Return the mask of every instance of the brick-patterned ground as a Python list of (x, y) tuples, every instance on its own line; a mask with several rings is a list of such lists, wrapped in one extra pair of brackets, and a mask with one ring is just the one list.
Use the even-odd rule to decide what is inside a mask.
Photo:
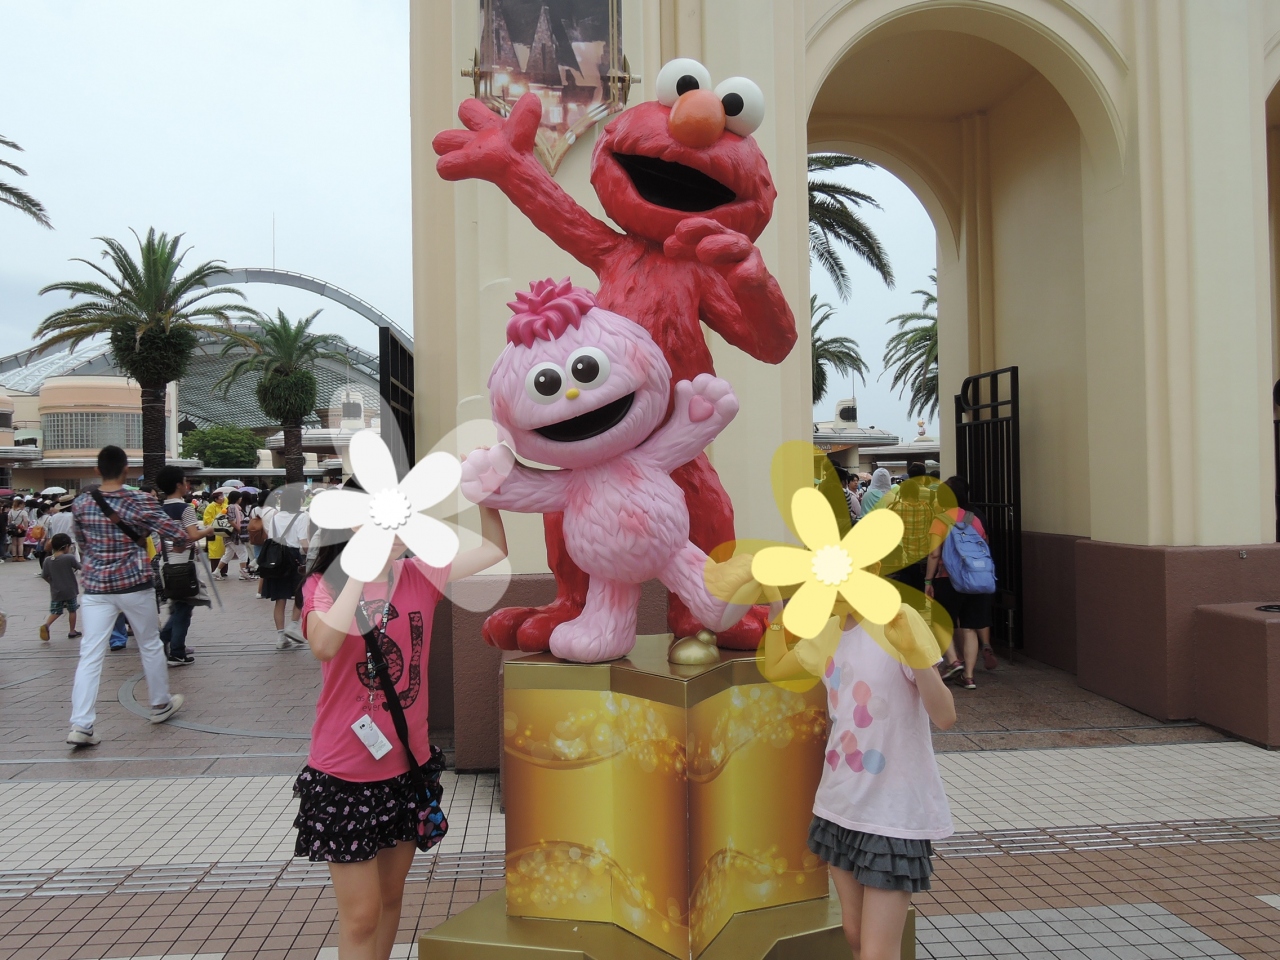
[[(153, 727), (129, 710), (146, 696), (136, 649), (108, 655), (100, 692), (97, 749), (74, 751), (63, 743), (77, 649), (60, 622), (48, 646), (34, 638), (48, 597), (31, 564), (0, 565), (0, 605), (11, 617), (0, 647), (0, 960), (72, 960), (201, 954), (297, 960), (329, 958), (336, 940), (335, 910), (323, 872), (291, 862), (289, 779), (304, 762), (321, 671), (305, 649), (275, 651), (269, 602), (254, 600), (252, 584), (221, 583), (225, 608), (197, 611), (190, 641), (197, 663), (171, 672), (172, 686), (189, 698), (177, 722)], [(978, 943), (1003, 944), (1000, 955), (1039, 957), (1213, 956), (1165, 928), (1183, 922), (1237, 957), (1280, 957), (1280, 911), (1259, 897), (1279, 898), (1280, 757), (1239, 744), (1195, 724), (1164, 724), (1078, 689), (1072, 677), (1035, 663), (1002, 664), (994, 673), (978, 670), (978, 691), (955, 690), (960, 722), (935, 740), (961, 835), (940, 849), (934, 891), (916, 899), (921, 916), (921, 957), (995, 956)], [(435, 859), (419, 857), (407, 888), (399, 952), (427, 929), (500, 886), (501, 819), (492, 777), (460, 777), (446, 776), (452, 832)], [(1131, 939), (1112, 947), (1116, 933), (1087, 934), (1109, 925)], [(449, 731), (434, 731), (433, 738), (448, 746)]]

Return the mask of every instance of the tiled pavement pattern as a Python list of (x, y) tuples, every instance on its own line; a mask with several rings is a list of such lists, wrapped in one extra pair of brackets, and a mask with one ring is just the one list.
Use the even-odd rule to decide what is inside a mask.
[[(0, 604), (12, 617), (0, 648), (0, 959), (103, 960), (132, 957), (336, 960), (335, 912), (324, 868), (291, 859), (292, 776), (303, 761), (320, 670), (304, 650), (275, 652), (268, 603), (253, 601), (248, 585), (223, 583), (225, 609), (198, 612), (191, 637), (198, 663), (172, 674), (173, 685), (191, 698), (178, 723), (152, 728), (128, 712), (131, 695), (144, 699), (136, 651), (109, 655), (100, 696), (101, 747), (73, 754), (62, 742), (75, 649), (60, 624), (47, 648), (30, 639), (45, 609), (44, 590), (31, 565), (0, 565)], [(939, 846), (934, 891), (918, 899), (921, 956), (1127, 957), (1202, 956), (1280, 957), (1280, 758), (1194, 725), (1162, 724), (1080, 690), (1068, 675), (1024, 661), (979, 676), (978, 692), (956, 691), (961, 722), (935, 740), (960, 834)], [(445, 782), (452, 831), (435, 856), (419, 858), (409, 879), (397, 953), (405, 957), (416, 935), (500, 885), (503, 824), (492, 777), (448, 775)], [(1109, 946), (1096, 937), (1110, 922), (1139, 941)]]
[[(1045, 929), (1027, 925), (1027, 911), (1091, 909), (1155, 903), (1236, 954), (1254, 960), (1273, 960), (1280, 955), (1280, 910), (1260, 899), (1280, 889), (1280, 842), (1266, 841), (1257, 843), (1153, 847), (1071, 853), (939, 860), (932, 892), (914, 897), (922, 930), (939, 931), (952, 940), (948, 925), (954, 921), (977, 927), (977, 915), (992, 924), (1003, 924), (1010, 915), (1049, 952), (1040, 954), (1026, 944), (1011, 956), (1098, 958), (1124, 957), (1105, 946), (1066, 946), (1049, 938)], [(932, 935), (918, 938), (923, 943), (937, 943)], [(1156, 951), (1144, 956), (1165, 957), (1169, 954)], [(1205, 956), (1191, 952), (1173, 956)]]
[[(0, 884), (8, 870), (50, 870), (198, 864), (272, 863), (280, 867), (293, 856), (294, 833), (291, 824), (298, 805), (291, 792), (293, 777), (220, 777), (70, 781), (12, 781), (0, 784)], [(495, 796), (496, 776), (491, 774), (460, 776), (447, 770), (442, 777), (450, 831), (437, 848), (444, 854), (477, 853), (502, 848), (505, 823)]]
[(1236, 958), (1240, 956), (1156, 904), (1123, 904), (1118, 906), (944, 916), (923, 920), (917, 930), (918, 957), (941, 958), (1078, 958), (1103, 957), (1127, 960), (1194, 958)]

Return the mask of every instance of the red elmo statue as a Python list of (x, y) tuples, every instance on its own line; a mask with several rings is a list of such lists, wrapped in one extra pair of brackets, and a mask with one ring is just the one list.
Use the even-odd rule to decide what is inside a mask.
[[(657, 79), (657, 102), (644, 102), (621, 113), (607, 125), (593, 152), (591, 181), (607, 215), (626, 232), (619, 232), (581, 208), (549, 175), (532, 152), (542, 112), (539, 99), (532, 92), (521, 98), (505, 121), (474, 98), (461, 103), (458, 115), (467, 129), (442, 131), (433, 141), (439, 174), (446, 180), (481, 179), (495, 183), (541, 232), (598, 275), (598, 305), (643, 325), (666, 355), (675, 383), (715, 371), (699, 321), (754, 358), (776, 365), (788, 355), (797, 337), (793, 314), (754, 243), (770, 220), (776, 193), (764, 156), (751, 135), (764, 117), (764, 95), (750, 79), (732, 77), (713, 89), (708, 71), (696, 61), (684, 59), (666, 63)], [(589, 580), (564, 551), (561, 514), (544, 517), (548, 557), (557, 585), (556, 601), (544, 607), (499, 609), (487, 619), (483, 631), (486, 642), (504, 649), (546, 651), (553, 628), (580, 615)], [(732, 504), (704, 454), (671, 474), (685, 495), (691, 521), (690, 540), (707, 552), (735, 538)], [(755, 650), (767, 622), (767, 608), (759, 607), (717, 638), (722, 647)], [(674, 594), (668, 596), (668, 627), (678, 638), (694, 634), (703, 627)]]

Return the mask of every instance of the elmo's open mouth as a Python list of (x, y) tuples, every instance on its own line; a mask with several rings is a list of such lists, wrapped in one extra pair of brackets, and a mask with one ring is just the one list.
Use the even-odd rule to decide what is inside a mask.
[(736, 194), (724, 184), (697, 170), (684, 164), (636, 154), (614, 153), (614, 157), (630, 178), (641, 198), (654, 205), (684, 212), (703, 212), (736, 200)]
[(557, 442), (573, 442), (585, 440), (601, 435), (619, 424), (631, 409), (635, 396), (634, 392), (606, 405), (573, 418), (535, 429), (538, 434), (549, 440)]

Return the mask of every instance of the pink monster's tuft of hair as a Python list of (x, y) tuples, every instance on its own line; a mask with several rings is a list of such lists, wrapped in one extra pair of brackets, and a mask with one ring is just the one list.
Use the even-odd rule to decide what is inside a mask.
[(596, 296), (585, 288), (573, 286), (567, 277), (559, 282), (549, 279), (532, 283), (530, 293), (517, 292), (515, 301), (508, 303), (514, 314), (506, 328), (508, 343), (530, 348), (537, 339), (552, 341), (563, 335), (570, 326), (579, 327), (586, 312), (596, 306)]

